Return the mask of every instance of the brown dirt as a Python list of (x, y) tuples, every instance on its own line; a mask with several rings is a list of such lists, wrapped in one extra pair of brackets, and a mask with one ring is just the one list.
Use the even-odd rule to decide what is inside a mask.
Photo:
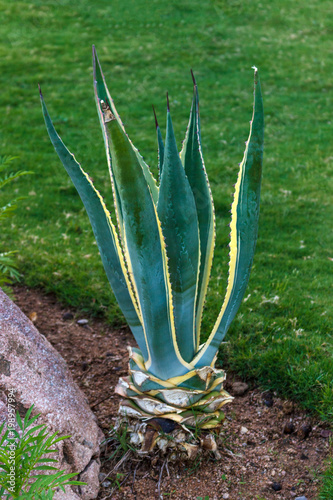
[[(153, 462), (131, 457), (105, 480), (98, 499), (158, 500), (158, 486), (162, 497), (173, 500), (198, 499), (212, 500), (235, 499), (258, 500), (293, 499), (303, 495), (309, 500), (316, 500), (320, 482), (318, 478), (328, 453), (330, 433), (325, 425), (291, 403), (255, 389), (247, 391), (244, 396), (236, 398), (226, 409), (226, 418), (220, 434), (220, 451), (223, 459), (217, 461), (213, 459), (197, 460), (193, 463), (168, 464), (157, 458)], [(116, 418), (119, 400), (113, 391), (119, 377), (127, 373), (127, 345), (135, 345), (129, 329), (125, 327), (117, 330), (100, 320), (90, 319), (87, 326), (79, 326), (76, 321), (87, 317), (59, 304), (53, 295), (48, 295), (21, 286), (14, 289), (17, 304), (66, 360), (75, 380), (84, 392), (106, 436)], [(115, 465), (103, 459), (102, 470), (105, 474), (110, 473)], [(313, 430), (305, 440), (300, 428), (305, 424), (310, 424)], [(286, 424), (292, 422), (295, 429), (291, 434), (285, 434)], [(238, 378), (229, 376), (226, 389), (232, 389), (232, 382)], [(73, 313), (73, 319), (63, 320), (63, 314)], [(273, 483), (279, 483), (281, 491), (274, 491)]]

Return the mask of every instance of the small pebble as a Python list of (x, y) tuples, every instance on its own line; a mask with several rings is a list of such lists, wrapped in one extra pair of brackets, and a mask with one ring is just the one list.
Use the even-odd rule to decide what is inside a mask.
[(104, 481), (102, 484), (102, 486), (106, 488), (110, 486), (111, 486), (111, 482), (109, 481)]
[(273, 393), (269, 391), (267, 391), (262, 394), (262, 399), (264, 403), (267, 402), (271, 401), (273, 404)]
[(298, 437), (301, 439), (306, 439), (312, 431), (312, 427), (310, 424), (306, 423), (302, 425), (298, 431)]
[(248, 384), (241, 382), (234, 382), (232, 385), (231, 389), (232, 395), (237, 396), (242, 396), (247, 392), (249, 388)]
[(104, 480), (107, 475), (108, 474), (103, 473), (99, 473), (99, 480), (100, 482), (104, 481)]
[(295, 429), (294, 425), (292, 421), (289, 421), (284, 424), (283, 433), (286, 434), (292, 434), (295, 430)]
[(322, 431), (321, 429), (320, 436), (324, 438), (328, 438), (332, 435), (332, 431), (325, 429), (323, 429)]
[(226, 493), (223, 495), (223, 499), (226, 500), (228, 500), (230, 496), (228, 495), (230, 494)]
[(87, 319), (81, 319), (77, 321), (77, 324), (81, 326), (87, 325), (89, 322)]
[(249, 431), (248, 430), (246, 427), (242, 426), (240, 432), (241, 434), (245, 434)]
[(308, 499), (304, 496), (300, 496), (302, 497), (296, 497), (296, 499), (294, 500), (306, 500)]
[(269, 392), (264, 392), (262, 395), (263, 404), (268, 407), (272, 407), (273, 405), (273, 395), (272, 393), (268, 391)]
[(282, 487), (280, 483), (275, 482), (273, 483), (272, 484), (272, 489), (275, 491), (281, 491), (282, 489)]
[(62, 319), (66, 321), (67, 320), (71, 320), (75, 317), (74, 316), (71, 312), (67, 312), (63, 314)]

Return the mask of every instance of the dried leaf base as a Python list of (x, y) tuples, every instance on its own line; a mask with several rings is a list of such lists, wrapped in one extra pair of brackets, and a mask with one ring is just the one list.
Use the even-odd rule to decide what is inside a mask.
[(139, 351), (135, 349), (130, 349), (129, 376), (120, 378), (115, 391), (124, 398), (119, 407), (119, 421), (117, 425), (119, 429), (127, 427), (130, 443), (143, 453), (148, 453), (156, 449), (170, 456), (170, 460), (181, 455), (191, 459), (196, 457), (200, 449), (212, 451), (217, 457), (218, 453), (213, 433), (207, 434), (207, 430), (215, 430), (219, 428), (224, 418), (222, 407), (234, 399), (222, 388), (226, 375), (224, 371), (208, 366), (190, 371), (186, 375), (165, 380), (161, 380), (146, 371), (143, 359)]
[(216, 460), (221, 458), (216, 441), (216, 431), (203, 431), (198, 435), (170, 420), (161, 418), (154, 418), (144, 422), (131, 418), (119, 417), (115, 427), (115, 432), (122, 436), (125, 430), (127, 434), (127, 440), (128, 446), (140, 456), (153, 458), (159, 455), (171, 462), (174, 462), (187, 460), (191, 461), (206, 452), (212, 452)]

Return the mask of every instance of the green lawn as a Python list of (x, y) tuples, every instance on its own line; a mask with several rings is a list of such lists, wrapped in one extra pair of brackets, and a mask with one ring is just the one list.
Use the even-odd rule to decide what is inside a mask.
[(185, 132), (192, 96), (191, 67), (195, 73), (200, 90), (203, 149), (214, 198), (217, 218), (217, 243), (204, 327), (207, 336), (221, 307), (227, 277), (229, 209), (252, 113), (253, 64), (260, 69), (266, 117), (264, 171), (259, 236), (254, 265), (245, 301), (231, 328), (221, 353), (223, 364), (242, 375), (295, 400), (333, 423), (333, 313), (332, 296), (333, 274), (333, 163), (332, 122), (333, 26), (330, 0), (260, 2), (256, 0), (108, 1), (90, 2), (86, 0), (39, 0), (7, 2), (0, 0), (2, 16), (0, 55), (1, 154), (20, 156), (16, 166), (36, 172), (16, 182), (16, 193), (27, 196), (11, 225), (2, 226), (2, 250), (19, 249), (19, 266), (27, 284), (56, 292), (59, 298), (94, 314), (103, 313), (116, 324), (123, 321), (106, 280), (87, 217), (77, 194), (52, 148), (44, 126), (37, 87), (39, 81), (54, 123), (65, 142), (92, 177), (110, 206), (111, 192), (92, 88), (91, 44), (95, 44), (112, 94), (131, 138), (156, 173), (157, 149), (151, 104), (155, 105), (163, 130), (165, 121), (165, 94), (168, 90), (175, 129), (180, 146)]

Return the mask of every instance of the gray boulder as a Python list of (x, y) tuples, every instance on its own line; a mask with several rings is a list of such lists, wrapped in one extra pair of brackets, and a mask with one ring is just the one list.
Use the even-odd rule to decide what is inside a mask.
[(100, 467), (99, 456), (99, 446), (104, 437), (97, 424), (96, 419), (89, 407), (84, 395), (73, 380), (64, 360), (43, 335), (39, 333), (32, 323), (0, 288), (0, 424), (8, 418), (7, 405), (7, 398), (9, 391), (13, 391), (15, 395), (15, 407), (23, 417), (30, 405), (35, 404), (33, 415), (41, 413), (38, 423), (44, 423), (52, 433), (58, 431), (60, 435), (71, 435), (71, 437), (57, 444), (60, 468), (68, 472), (79, 472), (81, 480), (88, 479), (89, 484), (73, 491), (67, 487), (68, 493), (59, 492), (55, 495), (55, 499), (64, 500), (73, 500), (77, 499), (88, 500), (96, 498), (99, 490), (99, 481), (98, 476)]

